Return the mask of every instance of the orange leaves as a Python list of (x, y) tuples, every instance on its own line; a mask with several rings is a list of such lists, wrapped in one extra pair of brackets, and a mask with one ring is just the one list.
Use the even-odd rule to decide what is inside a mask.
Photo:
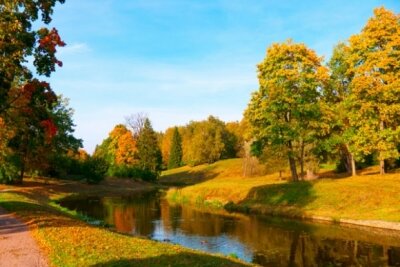
[(116, 164), (120, 165), (121, 164), (132, 165), (136, 163), (135, 155), (137, 151), (136, 142), (136, 141), (133, 137), (132, 133), (129, 130), (122, 135), (118, 138), (117, 145), (118, 143), (116, 152), (115, 157)]
[[(124, 125), (120, 124), (115, 126), (113, 130), (109, 133), (109, 137), (103, 143), (105, 151), (101, 152), (111, 156), (111, 164), (118, 165), (133, 165), (137, 163), (136, 155), (137, 151), (137, 144), (136, 140), (133, 136), (132, 132), (127, 129)], [(96, 150), (95, 154), (100, 152)]]
[(41, 28), (38, 32), (40, 38), (39, 42), (39, 46), (44, 49), (52, 53), (56, 53), (56, 48), (57, 46), (62, 47), (66, 45), (65, 42), (62, 41), (60, 36), (59, 36), (58, 32), (54, 27), (53, 29), (49, 31), (49, 30), (45, 28)]

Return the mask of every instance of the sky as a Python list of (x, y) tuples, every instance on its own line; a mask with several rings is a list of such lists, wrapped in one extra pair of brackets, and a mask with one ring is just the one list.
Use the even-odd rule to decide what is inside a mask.
[(125, 123), (125, 117), (140, 112), (148, 115), (155, 130), (162, 131), (171, 126), (188, 124), (190, 120), (201, 120), (213, 115), (225, 121), (240, 120), (252, 93), (258, 86), (256, 65), (265, 58), (266, 48), (273, 43), (282, 42), (290, 38), (295, 42), (302, 42), (328, 60), (334, 45), (359, 32), (371, 16), (375, 7), (384, 6), (396, 13), (400, 13), (400, 0), (379, 1), (375, 0), (326, 0), (322, 1), (268, 0), (66, 0), (65, 4), (56, 6), (51, 27), (56, 27), (67, 46), (58, 50), (58, 57), (64, 64), (49, 79), (54, 90), (70, 100), (70, 107), (74, 108), (75, 136), (83, 139), (84, 148), (91, 153), (97, 144), (101, 143), (116, 124)]

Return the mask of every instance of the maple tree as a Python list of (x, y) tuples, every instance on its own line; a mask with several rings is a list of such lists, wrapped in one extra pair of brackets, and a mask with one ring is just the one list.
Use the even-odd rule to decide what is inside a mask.
[(349, 117), (351, 126), (355, 127), (357, 133), (354, 137), (354, 144), (356, 152), (360, 155), (370, 154), (376, 151), (380, 162), (380, 174), (385, 173), (385, 160), (399, 157), (398, 145), (400, 141), (400, 122), (398, 114), (400, 114), (400, 71), (399, 67), (400, 57), (400, 16), (382, 7), (374, 10), (374, 16), (367, 23), (360, 33), (352, 36), (349, 40), (349, 55), (347, 59), (349, 65), (348, 74), (353, 77), (349, 85), (352, 93), (348, 96), (351, 113)]
[[(32, 29), (33, 23), (41, 17), (41, 22), (45, 25), (50, 23), (54, 7), (57, 2), (64, 3), (64, 0), (42, 0), (38, 1), (20, 0), (6, 0), (0, 6), (0, 51), (3, 51), (0, 55), (0, 115), (5, 112), (16, 99), (25, 94), (30, 94), (35, 88), (35, 86), (30, 87), (28, 91), (23, 89), (31, 83), (34, 85), (36, 81), (32, 79), (33, 75), (26, 65), (28, 61), (28, 57), (33, 57), (33, 65), (38, 75), (50, 76), (55, 70), (56, 65), (63, 65), (56, 57), (56, 48), (65, 45), (55, 28), (51, 29), (43, 27), (39, 29)], [(9, 92), (15, 87), (21, 87), (16, 93), (9, 95)]]
[[(57, 48), (65, 45), (55, 28), (50, 29), (43, 27), (34, 30), (32, 25), (38, 25), (39, 16), (42, 24), (47, 26), (50, 22), (54, 7), (57, 3), (64, 3), (64, 0), (42, 0), (38, 1), (20, 0), (6, 0), (0, 4), (0, 117), (11, 133), (8, 137), (7, 142), (9, 147), (7, 155), (3, 154), (0, 159), (0, 164), (3, 169), (10, 165), (17, 165), (20, 171), (18, 182), (22, 182), (26, 162), (33, 158), (35, 154), (39, 154), (39, 148), (43, 148), (45, 144), (50, 144), (52, 138), (56, 136), (59, 131), (53, 119), (53, 108), (57, 101), (56, 95), (48, 83), (39, 80), (33, 76), (50, 76), (57, 66), (63, 65), (56, 57)], [(34, 73), (27, 67), (28, 59), (32, 57)], [(9, 161), (10, 157), (14, 160)]]
[(126, 166), (134, 166), (137, 162), (137, 144), (136, 140), (133, 136), (132, 132), (127, 129), (125, 125), (119, 124), (114, 127), (114, 128), (109, 134), (108, 138), (103, 141), (101, 145), (97, 146), (95, 151), (94, 156), (102, 158), (107, 162), (111, 168), (116, 167), (121, 165)]
[(283, 147), (286, 149), (293, 181), (299, 181), (296, 164), (296, 155), (299, 154), (301, 169), (302, 174), (306, 147), (313, 144), (322, 130), (320, 125), (322, 114), (319, 100), (321, 96), (321, 90), (325, 85), (328, 78), (327, 69), (321, 65), (321, 58), (303, 44), (296, 44), (290, 41), (279, 44), (274, 44), (268, 48), (266, 57), (258, 66), (258, 75), (260, 87), (253, 95), (245, 114), (252, 127), (254, 136), (262, 145)]

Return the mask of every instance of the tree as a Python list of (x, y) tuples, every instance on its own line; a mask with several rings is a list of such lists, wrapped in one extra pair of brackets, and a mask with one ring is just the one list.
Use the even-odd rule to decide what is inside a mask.
[[(32, 30), (33, 23), (41, 16), (41, 21), (46, 25), (50, 23), (53, 9), (57, 2), (64, 3), (64, 0), (41, 0), (37, 1), (23, 0), (18, 1), (14, 0), (6, 0), (1, 4), (0, 11), (0, 51), (3, 51), (0, 55), (0, 115), (10, 108), (10, 105), (19, 97), (25, 94), (21, 83), (29, 84), (32, 79), (32, 73), (25, 64), (29, 57), (33, 57), (33, 66), (35, 67), (37, 74), (48, 76), (55, 71), (55, 65), (63, 65), (55, 56), (57, 46), (63, 46), (66, 44), (60, 38), (56, 29), (41, 28), (36, 30)], [(13, 87), (20, 87), (17, 94), (10, 95), (9, 92)]]
[[(114, 167), (123, 166), (133, 166), (138, 163), (137, 154), (138, 151), (137, 146), (137, 142), (133, 136), (132, 132), (127, 129), (125, 125), (119, 124), (114, 127), (114, 128), (109, 134), (108, 138), (105, 139), (100, 145), (96, 147), (94, 154), (95, 157), (102, 158), (106, 161), (112, 171)], [(113, 175), (113, 172), (108, 174)]]
[(236, 121), (232, 122), (227, 122), (226, 125), (226, 129), (228, 133), (227, 138), (227, 157), (230, 158), (239, 157), (243, 156), (244, 152), (244, 146), (245, 142), (244, 133), (246, 129), (244, 121), (243, 119), (241, 122)]
[(144, 125), (139, 135), (137, 140), (137, 144), (139, 163), (139, 167), (144, 171), (149, 171), (158, 176), (158, 173), (161, 169), (162, 161), (161, 152), (159, 148), (157, 136), (151, 125), (150, 119), (146, 118)]
[[(55, 121), (56, 114), (54, 113), (57, 106), (57, 98), (47, 82), (40, 82), (35, 79), (30, 83), (23, 85), (23, 94), (15, 100), (5, 114), (5, 120), (14, 133), (8, 141), (8, 145), (11, 149), (14, 161), (8, 164), (15, 164), (20, 171), (19, 178), (15, 177), (14, 182), (21, 184), (28, 164), (39, 158), (43, 158), (43, 149), (50, 147), (53, 138), (57, 135), (58, 131)], [(15, 87), (10, 90), (10, 94), (17, 93), (21, 88)], [(47, 163), (44, 161), (38, 161), (41, 163)], [(46, 166), (42, 166), (44, 169)]]
[(171, 147), (169, 155), (168, 169), (176, 168), (181, 166), (182, 162), (182, 141), (177, 127), (175, 127), (174, 130), (171, 143)]
[[(52, 120), (57, 130), (55, 135), (51, 139), (45, 140), (44, 144), (36, 149), (39, 151), (38, 155), (29, 159), (28, 161), (30, 169), (37, 169), (41, 170), (43, 174), (50, 174), (59, 177), (68, 175), (70, 171), (74, 172), (70, 166), (66, 166), (70, 158), (69, 154), (74, 153), (78, 154), (82, 145), (82, 140), (78, 139), (74, 136), (75, 126), (72, 119), (73, 114), (73, 110), (68, 107), (69, 100), (60, 96), (55, 104), (51, 113)], [(47, 166), (39, 166), (47, 163)]]
[(348, 173), (352, 174), (352, 176), (356, 176), (355, 151), (353, 141), (355, 133), (355, 129), (350, 125), (349, 120), (350, 111), (349, 108), (349, 97), (351, 92), (349, 87), (352, 77), (348, 74), (349, 66), (347, 61), (349, 56), (348, 47), (343, 43), (339, 43), (334, 49), (330, 60), (327, 65), (330, 69), (330, 85), (325, 92), (325, 100), (328, 102), (332, 112), (332, 118), (330, 142), (331, 147), (338, 152), (343, 163)]
[(223, 158), (227, 158), (228, 155), (227, 150), (229, 140), (228, 136), (231, 134), (226, 129), (225, 123), (217, 118), (210, 115), (207, 120), (201, 121), (191, 121), (182, 131), (183, 161), (192, 166), (205, 163), (212, 163)]
[(327, 70), (321, 64), (321, 58), (303, 44), (295, 44), (290, 41), (280, 44), (274, 44), (268, 48), (266, 58), (258, 66), (258, 75), (260, 87), (258, 91), (254, 93), (245, 114), (252, 127), (256, 139), (264, 145), (282, 147), (287, 151), (287, 156), (293, 180), (298, 181), (298, 177), (296, 165), (296, 154), (299, 154), (301, 173), (303, 173), (305, 146), (314, 144), (320, 133), (321, 109), (319, 101), (321, 97), (321, 92), (328, 77)]
[(144, 127), (145, 123), (148, 118), (148, 115), (144, 113), (140, 112), (140, 113), (133, 114), (126, 117), (125, 116), (126, 125), (131, 129), (135, 139), (137, 139)]
[(58, 99), (48, 83), (41, 81), (37, 78), (33, 78), (33, 74), (27, 66), (28, 59), (33, 59), (33, 67), (37, 75), (49, 77), (57, 65), (61, 67), (62, 63), (55, 56), (57, 48), (65, 45), (55, 29), (42, 28), (33, 30), (32, 27), (41, 15), (41, 20), (46, 26), (50, 23), (53, 9), (57, 2), (64, 4), (64, 0), (41, 0), (37, 1), (23, 0), (18, 1), (10, 0), (1, 2), (0, 10), (0, 119), (13, 134), (7, 136), (8, 140), (2, 140), (9, 147), (0, 154), (0, 169), (10, 169), (9, 165), (14, 165), (13, 169), (19, 169), (20, 175), (16, 182), (22, 182), (27, 161), (41, 154), (38, 149), (42, 147), (43, 141), (50, 143), (52, 138), (56, 135), (57, 131), (51, 112)]
[(349, 56), (347, 61), (349, 65), (348, 74), (353, 77), (350, 83), (351, 93), (349, 97), (349, 103), (351, 112), (349, 124), (357, 129), (354, 136), (355, 150), (360, 154), (366, 155), (377, 151), (380, 164), (380, 173), (385, 174), (385, 160), (399, 158), (399, 152), (397, 148), (400, 141), (400, 95), (400, 71), (399, 67), (400, 57), (400, 16), (382, 7), (374, 10), (374, 16), (367, 23), (360, 33), (351, 37), (349, 41)]
[(167, 129), (166, 130), (162, 135), (162, 139), (160, 147), (162, 155), (163, 162), (164, 166), (168, 166), (170, 153), (171, 151), (171, 144), (173, 137), (175, 129), (175, 127), (171, 127)]

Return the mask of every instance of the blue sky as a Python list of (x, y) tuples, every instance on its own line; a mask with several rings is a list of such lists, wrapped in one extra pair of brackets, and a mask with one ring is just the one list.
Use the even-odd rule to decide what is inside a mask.
[(65, 4), (56, 7), (51, 25), (57, 28), (67, 46), (59, 50), (59, 57), (65, 65), (50, 77), (52, 89), (70, 99), (70, 106), (75, 110), (76, 136), (84, 140), (84, 147), (91, 153), (117, 123), (124, 123), (124, 116), (142, 111), (148, 114), (156, 130), (162, 131), (170, 126), (187, 124), (190, 120), (198, 120), (214, 115), (225, 121), (240, 120), (252, 92), (258, 88), (256, 70), (256, 65), (264, 58), (266, 49), (270, 44), (291, 38), (296, 42), (304, 42), (322, 56), (329, 58), (333, 45), (360, 31), (372, 13), (373, 7), (384, 6), (399, 14), (400, 4), (399, 0), (376, 1), (325, 0), (321, 1), (198, 0), (67, 0)]

